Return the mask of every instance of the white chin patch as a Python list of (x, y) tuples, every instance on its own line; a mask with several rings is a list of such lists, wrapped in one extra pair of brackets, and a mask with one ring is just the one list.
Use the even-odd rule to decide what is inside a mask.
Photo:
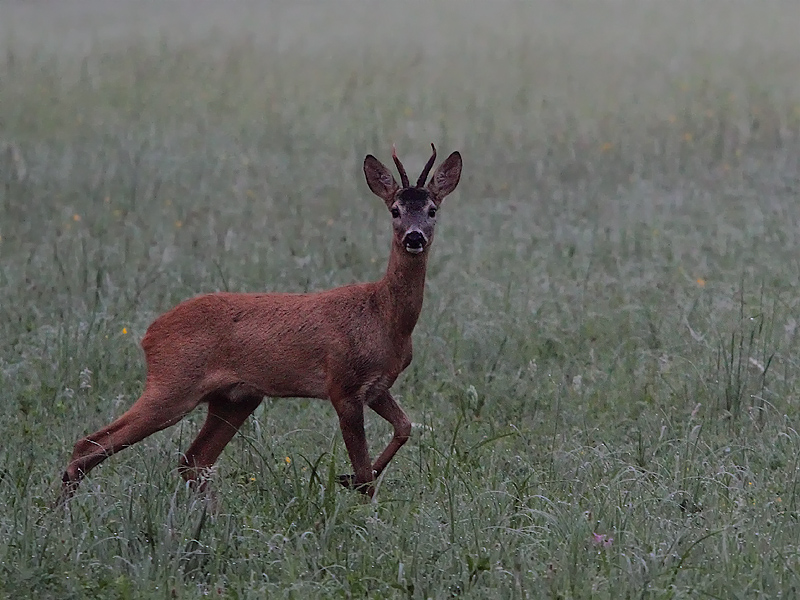
[(421, 246), (419, 247), (413, 248), (409, 246), (405, 246), (405, 248), (409, 253), (416, 254), (422, 253), (424, 249), (425, 248)]

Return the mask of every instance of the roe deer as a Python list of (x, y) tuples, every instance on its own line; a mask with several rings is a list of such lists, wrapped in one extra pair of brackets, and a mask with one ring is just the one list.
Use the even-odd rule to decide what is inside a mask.
[[(392, 216), (393, 238), (386, 275), (378, 282), (354, 284), (316, 293), (212, 293), (184, 301), (152, 322), (142, 341), (147, 364), (145, 390), (129, 410), (111, 424), (78, 441), (62, 479), (62, 500), (72, 496), (82, 478), (93, 468), (113, 454), (177, 422), (203, 402), (208, 403), (208, 414), (200, 433), (180, 460), (180, 472), (186, 481), (196, 486), (246, 419), (267, 396), (330, 399), (336, 412), (354, 474), (339, 476), (339, 483), (373, 496), (374, 481), (410, 436), (411, 422), (389, 392), (391, 385), (412, 360), (411, 336), (422, 307), (428, 250), (433, 239), (437, 211), (443, 199), (457, 187), (462, 169), (461, 155), (455, 151), (437, 168), (427, 186), (426, 181), (437, 154), (432, 143), (433, 153), (413, 188), (393, 148), (392, 156), (402, 180), (399, 186), (388, 168), (370, 154), (365, 157), (364, 170), (369, 189), (384, 201)], [(370, 461), (364, 427), (365, 404), (393, 426), (394, 436), (374, 463)]]

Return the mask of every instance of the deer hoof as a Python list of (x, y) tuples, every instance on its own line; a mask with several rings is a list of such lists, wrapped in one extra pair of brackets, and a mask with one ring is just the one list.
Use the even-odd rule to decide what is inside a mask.
[(50, 508), (55, 509), (65, 505), (75, 494), (79, 485), (79, 481), (69, 479), (66, 473), (62, 479), (61, 490), (57, 498), (50, 503)]
[(355, 476), (351, 474), (337, 476), (337, 482), (345, 488), (355, 490), (363, 494), (371, 497), (374, 493), (374, 482), (368, 482), (357, 484), (355, 480)]
[(350, 489), (354, 489), (355, 485), (355, 476), (352, 474), (343, 474), (337, 476), (337, 482), (344, 487)]

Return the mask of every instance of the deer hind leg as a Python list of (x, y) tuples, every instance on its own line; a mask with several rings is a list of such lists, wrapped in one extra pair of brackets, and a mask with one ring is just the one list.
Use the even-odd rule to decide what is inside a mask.
[(127, 412), (110, 424), (94, 433), (78, 441), (75, 445), (71, 460), (62, 476), (62, 501), (73, 495), (79, 483), (90, 470), (112, 455), (140, 441), (150, 435), (177, 423), (197, 406), (201, 398), (186, 397), (182, 400), (176, 401), (175, 396), (152, 385), (146, 388), (142, 395)]
[(376, 477), (381, 474), (396, 453), (409, 439), (411, 430), (411, 422), (405, 413), (396, 402), (389, 392), (385, 391), (369, 404), (370, 408), (392, 425), (394, 430), (393, 438), (372, 466), (373, 471)]
[(186, 481), (195, 485), (201, 479), (201, 487), (204, 473), (214, 464), (224, 448), (233, 437), (245, 421), (262, 402), (264, 396), (258, 395), (246, 396), (232, 400), (227, 394), (218, 394), (209, 398), (208, 414), (205, 422), (198, 435), (181, 459), (180, 470), (181, 474)]

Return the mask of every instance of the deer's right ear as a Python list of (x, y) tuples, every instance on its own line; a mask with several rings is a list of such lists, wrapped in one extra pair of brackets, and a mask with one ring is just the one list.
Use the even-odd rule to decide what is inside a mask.
[(434, 197), (434, 202), (438, 205), (448, 195), (455, 189), (459, 182), (462, 169), (462, 161), (460, 153), (455, 151), (436, 169), (427, 187)]
[(391, 206), (394, 201), (394, 195), (398, 191), (399, 187), (391, 172), (378, 159), (371, 155), (367, 155), (364, 161), (364, 169), (366, 180), (370, 189), (374, 194), (383, 199), (387, 206)]

